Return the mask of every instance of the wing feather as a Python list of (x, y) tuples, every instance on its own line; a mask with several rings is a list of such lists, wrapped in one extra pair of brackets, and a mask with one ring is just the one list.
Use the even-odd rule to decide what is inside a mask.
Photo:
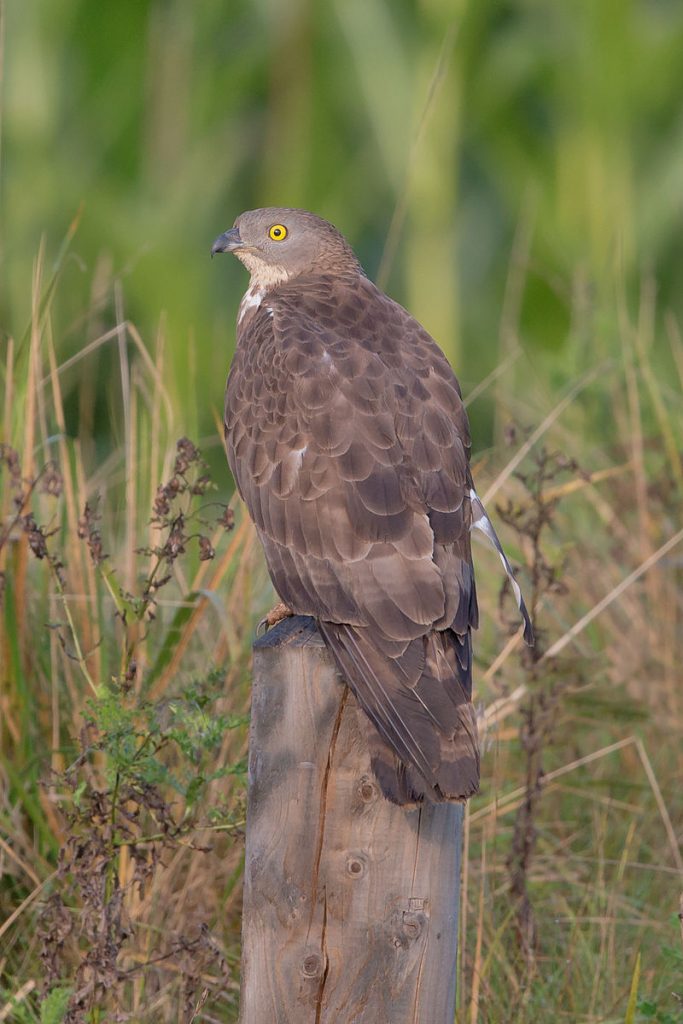
[(340, 668), (376, 730), (372, 739), (373, 763), (384, 792), (397, 801), (464, 798), (476, 790), (478, 772), (476, 725), (471, 703), (471, 628), (477, 624), (477, 609), (470, 546), (471, 509), (468, 424), (456, 380), (443, 354), (415, 320), (361, 276), (320, 275), (279, 286), (268, 293), (267, 306), (250, 309), (238, 327), (238, 348), (228, 381), (225, 418), (227, 455), (238, 488), (256, 524), (276, 591), (295, 612), (314, 615)]

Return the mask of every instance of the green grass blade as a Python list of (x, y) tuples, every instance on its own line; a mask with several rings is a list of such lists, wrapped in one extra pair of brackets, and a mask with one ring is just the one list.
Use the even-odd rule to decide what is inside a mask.
[(637, 955), (631, 983), (629, 998), (625, 1020), (625, 1024), (635, 1024), (638, 993), (641, 967), (641, 957), (640, 952)]

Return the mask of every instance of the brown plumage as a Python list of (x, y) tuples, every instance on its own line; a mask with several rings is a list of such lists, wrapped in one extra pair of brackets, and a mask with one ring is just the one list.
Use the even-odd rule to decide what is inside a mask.
[[(211, 252), (233, 251), (251, 272), (251, 283), (239, 310), (236, 351), (226, 390), (225, 435), (229, 463), (240, 493), (257, 527), (275, 590), (295, 613), (313, 615), (342, 673), (368, 717), (368, 737), (374, 770), (386, 797), (400, 804), (470, 797), (478, 788), (479, 757), (471, 678), (471, 632), (478, 618), (469, 530), (478, 525), (496, 545), (509, 570), (492, 527), (475, 494), (469, 468), (470, 432), (457, 380), (442, 351), (414, 318), (367, 280), (348, 244), (332, 225), (304, 211), (276, 208), (243, 213), (232, 228), (218, 238)], [(532, 629), (519, 594), (529, 642)]]

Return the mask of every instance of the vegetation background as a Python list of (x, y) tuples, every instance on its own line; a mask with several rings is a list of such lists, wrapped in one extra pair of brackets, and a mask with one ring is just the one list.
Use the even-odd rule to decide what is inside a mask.
[[(2, 354), (0, 569), (3, 573), (0, 691), (0, 1021), (236, 1021), (245, 738), (251, 637), (272, 596), (251, 528), (235, 504), (234, 529), (222, 505), (232, 493), (219, 439), (222, 395), (244, 274), (235, 262), (207, 260), (211, 241), (244, 209), (270, 204), (303, 205), (334, 221), (351, 240), (368, 272), (423, 322), (449, 355), (469, 400), (477, 484), (497, 516), (540, 625), (537, 652), (525, 658), (492, 556), (477, 554), (483, 626), (477, 638), (477, 684), (486, 736), (482, 794), (469, 808), (458, 1022), (683, 1021), (683, 956), (678, 914), (683, 882), (682, 532), (683, 10), (676, 0), (244, 0), (1, 3), (0, 319)], [(197, 442), (210, 469), (202, 465), (183, 435)]]

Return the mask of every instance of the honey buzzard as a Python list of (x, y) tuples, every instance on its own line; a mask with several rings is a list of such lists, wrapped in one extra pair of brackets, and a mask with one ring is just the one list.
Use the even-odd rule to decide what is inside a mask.
[(479, 750), (472, 698), (472, 629), (477, 627), (478, 613), (470, 541), (470, 530), (478, 526), (496, 546), (512, 584), (525, 625), (525, 640), (533, 642), (532, 626), (518, 586), (488, 517), (474, 489), (469, 465), (470, 434), (459, 385), (444, 354), (422, 326), (367, 278), (348, 243), (332, 225), (307, 211), (274, 207), (245, 212), (215, 242), (211, 252), (233, 252), (250, 273), (251, 282), (239, 308), (236, 351), (228, 379), (225, 406), (225, 435), (228, 459), (238, 489), (256, 525), (275, 590), (294, 613), (313, 616), (341, 672), (367, 716), (373, 770), (386, 797), (399, 804), (466, 799), (479, 788)]

